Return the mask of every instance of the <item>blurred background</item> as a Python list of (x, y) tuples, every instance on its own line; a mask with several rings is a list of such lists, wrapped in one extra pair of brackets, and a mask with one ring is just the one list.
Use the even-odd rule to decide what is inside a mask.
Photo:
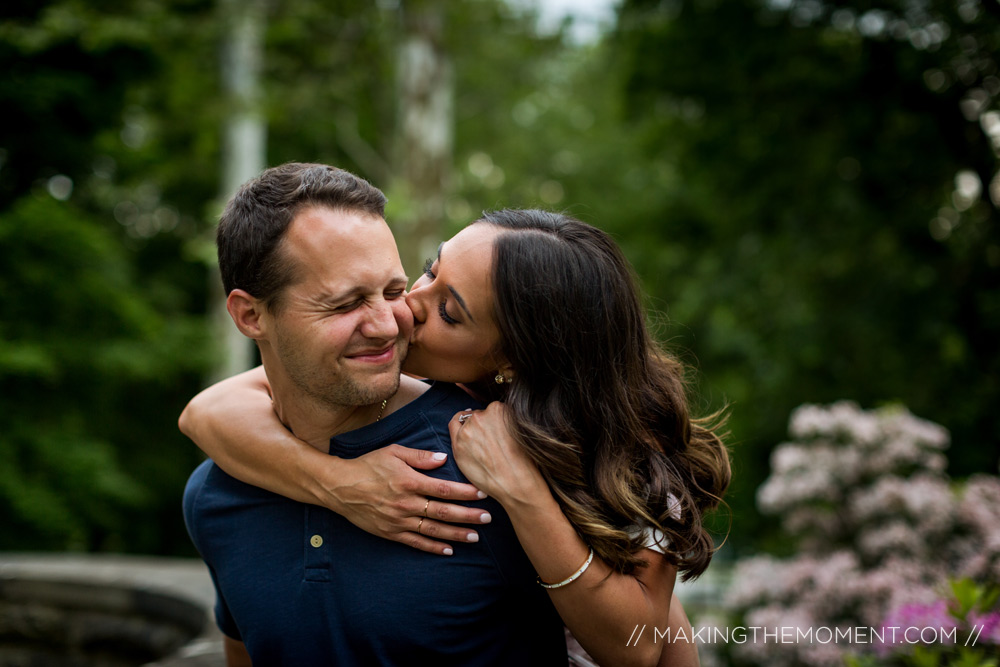
[[(251, 348), (219, 314), (223, 295), (214, 270), (213, 226), (235, 186), (266, 167), (292, 160), (331, 163), (365, 176), (389, 195), (387, 214), (411, 277), (439, 243), (489, 208), (534, 207), (563, 210), (613, 233), (636, 268), (659, 339), (691, 366), (697, 413), (728, 407), (735, 478), (719, 528), (730, 533), (710, 574), (765, 553), (777, 565), (809, 553), (854, 553), (855, 575), (873, 570), (888, 550), (916, 559), (955, 534), (972, 535), (976, 567), (946, 562), (891, 584), (904, 589), (918, 579), (931, 591), (961, 575), (982, 586), (1000, 580), (1000, 495), (993, 486), (1000, 457), (1000, 180), (997, 157), (1000, 149), (1000, 4), (990, 0), (637, 0), (580, 2), (535, 0), (6, 0), (0, 10), (0, 454), (0, 550), (134, 553), (194, 557), (180, 516), (180, 492), (201, 455), (175, 428), (182, 405), (207, 382), (253, 364)], [(853, 493), (891, 478), (903, 485), (878, 515), (843, 518)], [(913, 452), (820, 483), (808, 466), (866, 459), (903, 439)], [(920, 529), (922, 493), (905, 485), (933, 478), (939, 503), (955, 501), (946, 528)], [(866, 550), (861, 523), (880, 533), (901, 522), (913, 530), (880, 550)], [(812, 614), (852, 623), (863, 616), (855, 601)], [(800, 475), (794, 503), (775, 500), (781, 475)], [(726, 614), (745, 614), (775, 593), (744, 594)], [(790, 433), (788, 423), (797, 405), (854, 401), (808, 412)], [(811, 502), (823, 516), (784, 522), (781, 515)], [(798, 443), (799, 459), (771, 457), (788, 440)], [(987, 512), (974, 523), (962, 519), (962, 502)]]

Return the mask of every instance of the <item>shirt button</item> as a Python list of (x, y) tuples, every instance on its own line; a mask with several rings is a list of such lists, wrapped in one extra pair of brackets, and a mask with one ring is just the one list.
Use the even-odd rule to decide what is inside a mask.
[(318, 548), (322, 546), (323, 542), (323, 539), (319, 534), (311, 536), (310, 543), (313, 547)]

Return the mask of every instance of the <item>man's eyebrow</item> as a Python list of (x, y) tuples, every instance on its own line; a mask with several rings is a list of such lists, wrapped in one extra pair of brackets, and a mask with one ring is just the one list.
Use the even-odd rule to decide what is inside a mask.
[[(447, 289), (450, 291), (456, 300), (472, 322), (475, 323), (475, 320), (468, 308), (464, 300), (452, 286), (446, 284)], [(440, 267), (441, 259), (441, 252), (444, 242), (443, 242), (438, 245), (437, 258)]]

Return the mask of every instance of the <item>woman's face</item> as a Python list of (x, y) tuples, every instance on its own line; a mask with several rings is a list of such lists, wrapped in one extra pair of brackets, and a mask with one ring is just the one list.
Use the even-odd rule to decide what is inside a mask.
[(413, 285), (406, 299), (414, 318), (414, 328), (403, 370), (418, 376), (450, 382), (474, 382), (496, 373), (501, 363), (492, 354), (499, 341), (499, 333), (493, 319), (493, 292), (491, 284), (493, 241), (502, 230), (492, 225), (476, 222), (439, 246), (437, 258), (430, 259), (423, 275)]

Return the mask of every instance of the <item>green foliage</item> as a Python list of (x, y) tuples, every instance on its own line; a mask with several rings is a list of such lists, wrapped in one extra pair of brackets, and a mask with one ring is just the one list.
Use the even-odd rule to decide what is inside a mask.
[(0, 181), (0, 206), (7, 206), (31, 187), (36, 179), (62, 173), (74, 177), (88, 168), (91, 159), (90, 144), (95, 131), (115, 124), (117, 111), (122, 105), (129, 82), (149, 74), (153, 66), (148, 49), (128, 31), (116, 31), (117, 22), (100, 23), (102, 30), (89, 30), (94, 25), (85, 8), (73, 3), (46, 6), (38, 2), (31, 16), (20, 16), (9, 4), (0, 16), (0, 65), (6, 74), (0, 81), (0, 102), (5, 110), (5, 128), (2, 141), (4, 176)]
[[(614, 42), (622, 63), (628, 116), (642, 131), (646, 177), (642, 204), (621, 211), (620, 224), (635, 240), (626, 244), (648, 289), (670, 307), (671, 319), (684, 325), (675, 338), (697, 358), (712, 396), (730, 401), (740, 475), (731, 498), (737, 531), (765, 529), (747, 510), (767, 459), (763, 443), (781, 438), (782, 415), (801, 402), (828, 402), (847, 395), (869, 406), (897, 400), (953, 430), (955, 442), (983, 443), (954, 453), (954, 473), (994, 469), (1000, 453), (1000, 419), (993, 407), (1000, 399), (999, 313), (995, 298), (1000, 282), (1000, 243), (997, 212), (986, 191), (998, 165), (989, 138), (978, 126), (981, 112), (969, 112), (968, 95), (991, 86), (1000, 24), (994, 5), (984, 4), (975, 16), (958, 17), (953, 2), (891, 3), (876, 11), (867, 3), (767, 3), (751, 1), (658, 3), (637, 0), (625, 3)], [(931, 47), (915, 48), (930, 25), (945, 25), (943, 40)], [(958, 192), (955, 176), (964, 171), (980, 185), (970, 196)]]
[(961, 620), (965, 620), (971, 611), (987, 612), (997, 608), (1000, 600), (1000, 586), (984, 586), (969, 578), (960, 578), (949, 582), (952, 598), (955, 604), (952, 610), (954, 615)]
[[(197, 319), (163, 310), (155, 287), (136, 278), (129, 255), (101, 223), (83, 211), (45, 195), (27, 195), (0, 216), (0, 292), (18, 297), (7, 299), (0, 324), (0, 374), (5, 388), (0, 404), (7, 418), (0, 442), (0, 505), (9, 521), (0, 535), (0, 548), (26, 547), (142, 549), (160, 545), (138, 541), (128, 525), (139, 514), (160, 511), (165, 499), (155, 494), (166, 478), (144, 478), (160, 455), (147, 451), (151, 446), (176, 448), (182, 440), (149, 430), (166, 426), (162, 410), (178, 403), (173, 384), (186, 378), (188, 386), (205, 361), (202, 325)], [(180, 460), (190, 464), (194, 457), (182, 453)], [(172, 483), (184, 481), (175, 469)]]
[(401, 34), (396, 12), (381, 10), (372, 2), (317, 3), (311, 0), (291, 0), (274, 4), (268, 19), (267, 52), (264, 76), (269, 140), (269, 164), (291, 161), (327, 162), (358, 173), (381, 185), (389, 178), (388, 166), (391, 153), (395, 113), (393, 92), (395, 49)]
[(11, 75), (0, 82), (0, 95), (10, 120), (0, 134), (0, 285), (9, 296), (0, 315), (0, 374), (6, 387), (0, 405), (7, 422), (0, 443), (0, 506), (7, 520), (0, 534), (0, 548), (39, 548), (191, 553), (177, 506), (185, 478), (200, 456), (176, 430), (176, 418), (186, 398), (196, 391), (211, 351), (203, 319), (207, 278), (204, 266), (184, 249), (201, 234), (203, 209), (217, 190), (216, 119), (211, 102), (217, 69), (203, 64), (215, 57), (217, 39), (212, 2), (197, 0), (88, 2), (57, 0), (43, 3), (7, 3), (0, 12), (0, 60)]
[[(984, 655), (981, 651), (971, 648), (960, 647), (951, 656), (942, 656), (940, 650), (934, 648), (922, 646), (915, 646), (911, 654), (900, 660), (899, 664), (906, 667), (997, 667), (998, 663), (997, 658)], [(846, 659), (847, 667), (880, 667), (887, 664), (884, 659), (868, 656), (859, 657), (852, 656)]]

